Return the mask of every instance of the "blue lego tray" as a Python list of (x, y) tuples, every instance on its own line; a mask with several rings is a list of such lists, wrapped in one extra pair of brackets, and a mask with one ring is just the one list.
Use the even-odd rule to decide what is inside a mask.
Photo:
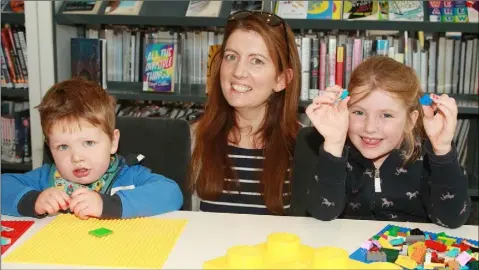
[[(363, 248), (359, 248), (350, 255), (350, 259), (352, 259), (363, 262), (367, 263), (371, 263), (371, 261), (367, 260), (367, 252), (369, 251)], [(411, 230), (414, 228), (410, 228), (398, 226), (390, 224), (387, 225), (380, 231), (375, 235), (381, 235), (392, 228), (394, 226), (399, 228), (399, 232), (406, 232)], [(460, 243), (464, 239), (474, 245), (479, 245), (479, 241), (465, 238), (463, 238), (447, 235), (447, 237), (451, 238), (456, 239), (456, 242)], [(437, 237), (437, 233), (427, 232), (429, 231), (423, 231), (424, 233), (428, 235), (430, 239), (435, 240)], [(367, 240), (369, 239), (365, 239), (365, 241)]]

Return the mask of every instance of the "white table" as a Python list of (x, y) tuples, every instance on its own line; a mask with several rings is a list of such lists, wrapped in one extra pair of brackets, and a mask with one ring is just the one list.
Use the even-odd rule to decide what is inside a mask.
[[(289, 232), (297, 234), (301, 239), (303, 244), (315, 247), (326, 246), (334, 246), (344, 248), (351, 253), (357, 249), (361, 243), (379, 231), (390, 222), (384, 221), (369, 221), (340, 219), (327, 222), (318, 221), (312, 218), (300, 217), (291, 217), (227, 214), (197, 212), (177, 211), (157, 217), (185, 218), (189, 220), (177, 242), (164, 265), (164, 269), (200, 269), (205, 261), (224, 255), (228, 248), (235, 245), (251, 245), (260, 243), (265, 241), (268, 234), (275, 232)], [(415, 223), (406, 223), (394, 222), (395, 225), (413, 228), (419, 228), (424, 231), (436, 232), (444, 232), (454, 236), (478, 240), (478, 226), (463, 226), (457, 229), (447, 229), (433, 224)], [(1, 269), (76, 269), (87, 268), (92, 269), (92, 267), (24, 264), (2, 263)], [(48, 217), (37, 221), (2, 257), (6, 255), (51, 221), (53, 217)], [(21, 219), (28, 220), (28, 218), (14, 218), (2, 215), (2, 219)]]

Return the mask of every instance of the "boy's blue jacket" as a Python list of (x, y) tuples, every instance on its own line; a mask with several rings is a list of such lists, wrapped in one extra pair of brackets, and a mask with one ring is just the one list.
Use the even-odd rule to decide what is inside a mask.
[[(119, 196), (121, 203), (121, 218), (130, 218), (142, 216), (149, 216), (156, 215), (180, 209), (183, 202), (183, 195), (177, 183), (161, 175), (152, 173), (149, 169), (140, 165), (129, 166), (124, 164), (112, 185), (111, 194), (101, 195), (105, 203), (105, 196), (110, 198)], [(41, 167), (23, 174), (2, 174), (1, 185), (1, 213), (5, 215), (16, 216), (21, 216), (18, 210), (18, 206), (23, 197), (28, 193), (32, 191), (36, 191), (40, 192), (50, 187), (49, 180), (50, 164), (46, 164)]]

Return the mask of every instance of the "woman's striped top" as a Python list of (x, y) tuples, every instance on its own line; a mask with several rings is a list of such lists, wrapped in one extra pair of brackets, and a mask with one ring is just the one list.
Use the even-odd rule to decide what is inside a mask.
[[(238, 177), (239, 189), (233, 184), (229, 190), (225, 182), (225, 189), (217, 201), (200, 200), (199, 211), (212, 212), (240, 213), (247, 214), (272, 214), (266, 207), (263, 198), (260, 193), (261, 191), (260, 180), (258, 172), (262, 170), (262, 163), (264, 158), (262, 149), (248, 149), (235, 147), (230, 145), (228, 148), (228, 156), (231, 160), (232, 168)], [(284, 194), (285, 210), (289, 211), (289, 181), (285, 181), (283, 196)], [(225, 179), (225, 181), (236, 181), (231, 179)]]

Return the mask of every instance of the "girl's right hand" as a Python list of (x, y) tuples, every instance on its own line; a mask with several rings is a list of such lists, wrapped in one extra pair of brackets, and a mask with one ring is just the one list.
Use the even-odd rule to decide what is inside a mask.
[(349, 96), (342, 100), (336, 103), (342, 92), (342, 87), (337, 86), (327, 88), (324, 94), (314, 99), (312, 104), (307, 107), (306, 113), (314, 126), (325, 139), (324, 146), (325, 150), (335, 156), (341, 156), (346, 138), (349, 125), (349, 113), (347, 105), (350, 98)]

